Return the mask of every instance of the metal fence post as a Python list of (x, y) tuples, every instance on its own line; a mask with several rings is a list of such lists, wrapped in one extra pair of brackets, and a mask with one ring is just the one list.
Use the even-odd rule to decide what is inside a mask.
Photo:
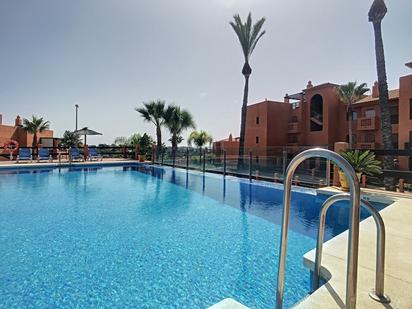
[(282, 158), (283, 163), (282, 161), (283, 166), (282, 171), (282, 178), (284, 179), (286, 174), (287, 160), (287, 151), (285, 150), (283, 150), (283, 160)]
[(206, 151), (204, 148), (203, 153), (203, 173), (205, 173), (205, 165), (206, 155)]
[(227, 155), (226, 150), (224, 150), (223, 155), (223, 176), (226, 176), (226, 157)]
[(249, 154), (249, 180), (252, 181), (252, 152), (250, 149)]
[(186, 168), (188, 171), (189, 165), (189, 147), (187, 147), (186, 150)]
[(326, 165), (326, 186), (329, 187), (330, 185), (330, 181), (331, 165), (331, 161), (329, 160), (327, 160)]

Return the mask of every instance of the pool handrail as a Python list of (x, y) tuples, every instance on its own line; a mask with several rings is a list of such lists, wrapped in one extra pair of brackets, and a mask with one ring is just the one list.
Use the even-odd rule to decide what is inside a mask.
[[(382, 303), (389, 303), (390, 299), (384, 292), (385, 259), (385, 249), (386, 235), (384, 222), (380, 214), (368, 201), (361, 199), (361, 204), (372, 216), (376, 225), (377, 231), (376, 265), (375, 284), (375, 289), (369, 293), (370, 297), (375, 300)], [(350, 200), (350, 195), (346, 193), (340, 193), (330, 197), (322, 204), (319, 217), (319, 223), (315, 256), (315, 260), (312, 284), (312, 292), (319, 288), (320, 284), (320, 277), (321, 261), (322, 257), (326, 217), (328, 209), (336, 202)]]
[(351, 309), (356, 309), (357, 276), (358, 264), (359, 238), (360, 206), (360, 190), (359, 181), (353, 168), (343, 157), (335, 152), (326, 149), (318, 148), (314, 148), (302, 152), (295, 156), (287, 167), (284, 182), (283, 208), (279, 257), (277, 285), (276, 308), (281, 309), (283, 305), (283, 299), (285, 280), (286, 255), (291, 196), (291, 187), (294, 173), (299, 165), (307, 159), (314, 157), (319, 157), (324, 158), (333, 162), (344, 172), (348, 180), (351, 194), (350, 199), (351, 204), (349, 220), (348, 250), (347, 267), (346, 294), (346, 308)]

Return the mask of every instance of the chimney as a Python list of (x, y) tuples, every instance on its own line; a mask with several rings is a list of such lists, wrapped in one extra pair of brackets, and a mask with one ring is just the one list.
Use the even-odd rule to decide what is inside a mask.
[(15, 120), (15, 126), (22, 126), (22, 121), (19, 115), (18, 114)]
[(0, 114), (0, 125), (2, 125), (2, 116), (4, 115)]
[(290, 103), (289, 97), (287, 93), (286, 93), (284, 97), (284, 103)]
[(379, 94), (378, 83), (379, 82), (375, 81), (373, 86), (372, 89), (372, 97), (375, 98), (379, 97)]
[(233, 138), (231, 133), (230, 132), (229, 138), (229, 142), (232, 142)]
[(307, 89), (314, 87), (313, 86), (311, 81), (309, 80), (307, 85), (306, 88)]

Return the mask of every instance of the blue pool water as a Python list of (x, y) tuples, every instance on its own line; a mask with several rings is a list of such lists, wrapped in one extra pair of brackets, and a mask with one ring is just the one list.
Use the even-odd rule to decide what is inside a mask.
[[(272, 184), (251, 184), (247, 181), (214, 175), (205, 176), (196, 172), (140, 166), (30, 170), (23, 172), (0, 171), (0, 284), (0, 308), (205, 308), (229, 296), (253, 308), (274, 308), (279, 243), (282, 190)], [(319, 207), (326, 197), (316, 196), (312, 190), (301, 189), (293, 192), (286, 276), (285, 307), (290, 307), (308, 294), (309, 288), (309, 271), (302, 266), (302, 255), (315, 247), (315, 241)], [(347, 229), (347, 207), (333, 206), (327, 219), (326, 240)], [(386, 205), (376, 204), (380, 209)]]

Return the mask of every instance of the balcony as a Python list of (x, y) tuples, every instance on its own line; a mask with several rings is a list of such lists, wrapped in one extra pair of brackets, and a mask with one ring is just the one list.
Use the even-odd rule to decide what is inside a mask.
[(379, 126), (379, 118), (375, 116), (376, 117), (368, 117), (358, 118), (357, 121), (357, 130), (363, 131), (368, 130), (377, 130)]
[(299, 133), (299, 127), (298, 122), (292, 122), (288, 123), (288, 133)]
[(376, 143), (374, 142), (358, 142), (356, 145), (358, 149), (375, 149), (376, 145)]

